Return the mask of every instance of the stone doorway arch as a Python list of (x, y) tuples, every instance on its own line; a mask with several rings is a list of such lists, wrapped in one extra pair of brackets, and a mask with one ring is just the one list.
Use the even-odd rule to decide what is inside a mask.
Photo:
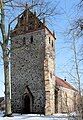
[(24, 98), (24, 112), (25, 114), (29, 114), (31, 112), (30, 109), (30, 98), (28, 94), (26, 94)]
[(32, 102), (33, 104), (32, 100), (33, 102), (33, 97), (31, 92), (28, 86), (26, 86), (25, 89), (23, 96), (23, 112), (24, 114), (28, 114), (32, 113)]

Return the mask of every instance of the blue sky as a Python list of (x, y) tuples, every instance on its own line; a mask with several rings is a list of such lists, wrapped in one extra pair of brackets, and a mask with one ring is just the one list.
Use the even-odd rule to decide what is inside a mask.
[[(54, 21), (57, 21), (55, 29), (57, 35), (56, 48), (56, 75), (57, 75), (64, 79), (66, 76), (66, 78), (71, 84), (74, 83), (72, 84), (76, 85), (75, 82), (75, 80), (69, 75), (70, 73), (72, 74), (72, 72), (75, 77), (75, 74), (72, 68), (73, 62), (73, 58), (72, 60), (73, 56), (72, 57), (73, 53), (70, 47), (71, 47), (71, 45), (68, 41), (67, 43), (68, 39), (70, 41), (72, 40), (67, 37), (66, 36), (67, 33), (69, 28), (71, 28), (71, 20), (75, 20), (74, 17), (76, 18), (78, 16), (77, 12), (78, 13), (77, 7), (75, 5), (80, 1), (78, 0), (60, 0), (60, 6), (63, 12), (63, 13), (60, 17), (59, 15), (57, 20)], [(82, 43), (82, 39), (77, 39), (79, 40), (77, 45), (77, 49), (79, 49), (81, 47)], [(79, 66), (81, 70), (82, 68), (83, 70), (83, 65), (81, 62)], [(83, 85), (83, 84), (82, 80), (83, 76), (79, 75), (81, 76), (81, 84)], [(83, 14), (81, 11), (80, 15)], [(68, 73), (69, 72), (70, 72), (69, 74)], [(78, 86), (76, 86), (74, 86), (76, 87)], [(83, 88), (83, 86), (81, 87)], [(83, 18), (83, 15), (82, 16)]]
[[(55, 46), (56, 52), (56, 58), (55, 58), (56, 60), (55, 61), (56, 65), (55, 70), (55, 74), (64, 79), (66, 77), (67, 80), (71, 83), (72, 83), (72, 81), (68, 73), (66, 72), (69, 70), (70, 70), (72, 65), (71, 60), (72, 55), (71, 51), (69, 47), (70, 44), (68, 44), (66, 34), (69, 27), (70, 29), (70, 21), (74, 19), (73, 18), (77, 15), (76, 12), (77, 14), (77, 9), (74, 5), (78, 3), (79, 0), (57, 0), (58, 2), (58, 6), (57, 10), (59, 13), (60, 14), (55, 16), (57, 17), (52, 18), (51, 24), (52, 25), (48, 24), (48, 28), (50, 28), (50, 29), (55, 31), (56, 37), (57, 38)], [(0, 51), (0, 96), (4, 96), (4, 81), (3, 68), (2, 59), (1, 61), (2, 57), (1, 59), (2, 56)], [(80, 67), (83, 68), (83, 65)], [(15, 13), (18, 14), (18, 13), (19, 12)], [(1, 52), (1, 47), (0, 50)], [(55, 0), (54, 1), (55, 3)]]

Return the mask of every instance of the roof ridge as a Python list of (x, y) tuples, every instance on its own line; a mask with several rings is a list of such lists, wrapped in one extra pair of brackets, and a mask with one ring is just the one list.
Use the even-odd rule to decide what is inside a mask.
[(74, 85), (72, 85), (68, 82), (57, 76), (54, 77), (57, 78), (62, 81), (72, 89), (76, 91), (78, 91), (72, 86)]

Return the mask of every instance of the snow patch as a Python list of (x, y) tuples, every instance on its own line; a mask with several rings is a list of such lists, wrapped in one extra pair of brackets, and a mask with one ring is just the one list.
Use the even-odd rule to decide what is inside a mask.
[[(63, 114), (59, 113), (58, 114), (43, 116), (45, 115), (35, 114), (21, 114), (23, 115), (19, 114), (13, 114), (13, 117), (3, 117), (4, 113), (3, 115), (3, 112), (0, 111), (0, 120), (68, 120), (68, 115), (67, 114)], [(75, 120), (75, 118), (71, 117), (70, 120)]]

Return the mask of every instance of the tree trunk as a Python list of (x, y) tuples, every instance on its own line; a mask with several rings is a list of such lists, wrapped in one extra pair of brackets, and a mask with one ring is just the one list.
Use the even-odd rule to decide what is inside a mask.
[(3, 55), (4, 70), (4, 74), (5, 88), (5, 115), (3, 116), (10, 116), (11, 114), (11, 81), (9, 75), (10, 74), (9, 69), (9, 56), (7, 47), (8, 43), (8, 37), (6, 36), (5, 25), (5, 21), (4, 6), (4, 0), (0, 0), (0, 5), (1, 9), (0, 7), (1, 11), (1, 20), (0, 27), (2, 35), (2, 44), (1, 44)]
[(3, 56), (4, 68), (4, 72), (5, 86), (5, 116), (11, 116), (11, 79), (9, 73), (10, 73), (9, 70), (9, 59), (6, 48), (3, 50)]

